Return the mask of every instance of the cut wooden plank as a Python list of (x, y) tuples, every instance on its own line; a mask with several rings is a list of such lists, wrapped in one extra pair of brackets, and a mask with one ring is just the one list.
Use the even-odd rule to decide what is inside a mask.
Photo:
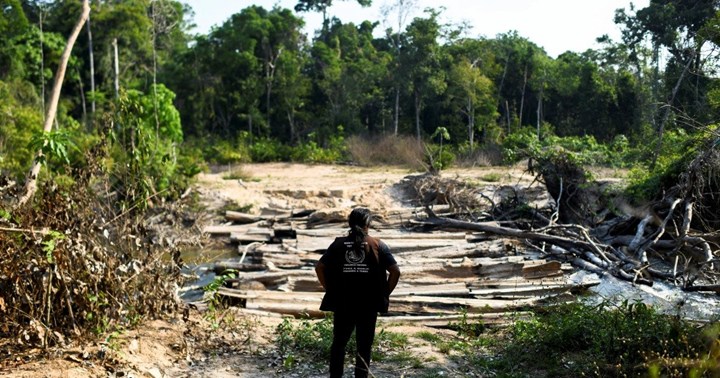
[(402, 287), (398, 287), (393, 291), (393, 296), (425, 295), (427, 296), (436, 295), (458, 296), (469, 295), (470, 291), (464, 283), (443, 283), (445, 284)]
[(262, 207), (260, 215), (246, 213), (234, 211), (226, 211), (225, 218), (230, 221), (244, 224), (257, 222), (263, 220), (281, 221), (288, 220), (293, 217), (293, 213), (288, 210), (282, 210), (263, 208)]
[(523, 277), (528, 278), (536, 278), (556, 276), (562, 276), (563, 272), (561, 268), (562, 264), (556, 261), (550, 261), (538, 265), (534, 265), (526, 264), (522, 269), (522, 273)]
[[(371, 229), (369, 233), (372, 236), (382, 240), (391, 239), (409, 239), (413, 240), (422, 239), (440, 239), (465, 240), (467, 235), (463, 232), (457, 232), (453, 233), (447, 232), (434, 232), (430, 233), (426, 232), (410, 232), (390, 229), (376, 230)], [(349, 231), (348, 227), (342, 228), (333, 227), (335, 228), (317, 229), (297, 229), (296, 231), (298, 235), (318, 237), (338, 237), (347, 235)]]
[(203, 232), (216, 236), (230, 235), (232, 232), (241, 233), (246, 232), (248, 229), (266, 226), (266, 225), (263, 221), (250, 224), (236, 225), (222, 225), (206, 226), (203, 230)]
[(318, 310), (319, 304), (287, 303), (277, 303), (255, 302), (249, 304), (248, 304), (246, 308), (251, 309), (257, 309), (257, 310), (289, 315), (299, 318), (321, 318), (325, 316), (325, 312)]
[(403, 277), (407, 276), (408, 278), (434, 276), (449, 279), (468, 278), (477, 276), (475, 267), (471, 264), (434, 263), (427, 263), (429, 264), (417, 265), (405, 265), (399, 264)]
[(427, 307), (434, 308), (453, 307), (451, 308), (461, 307), (466, 308), (468, 312), (492, 312), (503, 311), (535, 304), (539, 299), (534, 298), (512, 299), (484, 299), (462, 298), (439, 297), (425, 296), (406, 296), (392, 297), (391, 295), (390, 305), (391, 311), (396, 311), (404, 305), (421, 305)]
[(452, 323), (456, 323), (461, 321), (476, 322), (480, 322), (486, 325), (503, 325), (510, 324), (516, 321), (528, 319), (532, 316), (531, 312), (520, 311), (520, 312), (472, 314), (459, 315), (457, 314), (441, 315), (419, 316), (378, 316), (378, 322), (385, 325), (396, 324), (416, 324), (431, 327), (447, 327)]
[(217, 274), (222, 274), (227, 271), (245, 272), (258, 271), (265, 271), (268, 267), (264, 264), (242, 263), (225, 262), (220, 263), (216, 263), (213, 268), (213, 271)]
[(230, 235), (230, 241), (233, 243), (237, 243), (246, 244), (256, 242), (270, 242), (272, 238), (271, 233), (262, 234), (264, 233), (252, 233), (244, 232), (240, 233), (236, 232), (232, 232)]
[(533, 279), (528, 279), (524, 277), (518, 276), (517, 277), (513, 277), (501, 279), (486, 278), (482, 278), (470, 284), (469, 287), (474, 288), (500, 288), (509, 287), (532, 286), (543, 286), (562, 285), (567, 283), (567, 278), (558, 276), (556, 277), (548, 277)]
[(494, 264), (484, 265), (478, 266), (478, 274), (481, 276), (492, 277), (496, 278), (517, 276), (521, 276), (523, 272), (524, 265), (523, 263), (507, 262)]
[(431, 248), (423, 250), (390, 250), (396, 258), (402, 257), (405, 258), (434, 258), (447, 259), (469, 257), (481, 257), (482, 255), (473, 244), (464, 244), (461, 243), (448, 246), (443, 246), (436, 248)]
[(234, 211), (226, 211), (225, 216), (226, 219), (237, 223), (247, 224), (248, 223), (254, 223), (263, 219), (256, 215)]
[(283, 240), (282, 244), (285, 246), (295, 248), (302, 251), (312, 252), (315, 251), (325, 251), (335, 239), (334, 237), (312, 237), (298, 234), (296, 240), (288, 239)]
[[(407, 250), (416, 250), (440, 247), (445, 247), (457, 244), (465, 244), (464, 239), (424, 239), (418, 240), (396, 239), (385, 239), (384, 241), (393, 252)], [(315, 237), (303, 235), (299, 232), (296, 240), (285, 239), (282, 244), (305, 251), (324, 251), (330, 246), (336, 237)]]
[(315, 302), (319, 303), (325, 293), (319, 292), (304, 292), (296, 291), (292, 292), (252, 290), (239, 290), (227, 288), (219, 288), (217, 292), (218, 294), (231, 297), (252, 300), (273, 301), (296, 302)]
[(498, 288), (476, 289), (471, 289), (471, 293), (477, 298), (523, 298), (544, 296), (548, 296), (563, 292), (567, 292), (578, 286), (571, 284), (565, 284), (567, 285), (537, 286), (528, 286), (509, 288)]
[(307, 292), (319, 292), (324, 293), (324, 290), (316, 278), (290, 278), (288, 281), (287, 286), (290, 290), (294, 291)]

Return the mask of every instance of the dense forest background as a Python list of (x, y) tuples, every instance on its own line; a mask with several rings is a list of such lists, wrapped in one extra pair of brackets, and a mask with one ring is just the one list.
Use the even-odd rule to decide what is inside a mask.
[(205, 34), (191, 34), (193, 10), (178, 0), (92, 0), (90, 18), (76, 42), (67, 72), (55, 129), (42, 134), (43, 115), (55, 68), (82, 6), (79, 0), (42, 1), (0, 0), (0, 170), (22, 179), (32, 163), (33, 146), (45, 146), (47, 163), (58, 177), (88, 162), (82, 152), (101, 140), (108, 144), (118, 179), (141, 172), (146, 178), (140, 187), (145, 194), (167, 189), (211, 163), (288, 160), (310, 162), (361, 161), (389, 139), (405, 146), (418, 142), (427, 165), (446, 165), (456, 160), (497, 164), (522, 158), (522, 152), (557, 146), (580, 152), (589, 163), (617, 166), (663, 166), (673, 151), (681, 152), (686, 139), (712, 128), (720, 111), (720, 89), (717, 74), (720, 39), (720, 2), (709, 0), (652, 0), (646, 9), (618, 9), (614, 21), (623, 28), (621, 42), (599, 35), (602, 49), (563, 53), (554, 60), (532, 41), (512, 31), (489, 38), (470, 37), (473, 30), (466, 25), (439, 24), (440, 9), (427, 9), (421, 17), (406, 19), (413, 1), (397, 0), (388, 9), (388, 18), (398, 20), (397, 25), (379, 33), (380, 23), (372, 20), (357, 25), (329, 17), (313, 35), (303, 34), (303, 12), (325, 12), (332, 0), (300, 0), (294, 10), (249, 6)]

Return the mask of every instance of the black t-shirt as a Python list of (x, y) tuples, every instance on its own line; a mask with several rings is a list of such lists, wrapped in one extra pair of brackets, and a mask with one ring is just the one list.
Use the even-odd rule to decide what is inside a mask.
[[(387, 245), (381, 241), (368, 236), (362, 244), (359, 253), (353, 247), (353, 241), (351, 237), (340, 237), (334, 241), (320, 260), (325, 266), (326, 290), (320, 309), (326, 311), (369, 309), (380, 312), (387, 312), (389, 299), (386, 270), (396, 262)], [(373, 250), (377, 250), (377, 259)]]

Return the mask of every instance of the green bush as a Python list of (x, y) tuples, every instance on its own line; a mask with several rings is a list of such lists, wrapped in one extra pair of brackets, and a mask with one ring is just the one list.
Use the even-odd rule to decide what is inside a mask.
[(120, 190), (123, 206), (143, 207), (151, 197), (157, 196), (174, 198), (183, 192), (187, 181), (178, 168), (178, 148), (183, 138), (179, 113), (172, 103), (175, 94), (160, 83), (149, 95), (133, 89), (122, 93), (118, 102), (117, 122), (118, 127), (113, 130), (114, 145), (112, 150), (115, 184)]
[(456, 157), (454, 153), (446, 146), (440, 151), (439, 146), (433, 145), (428, 147), (428, 154), (426, 157), (426, 163), (431, 166), (438, 171), (452, 167), (455, 161)]
[(249, 149), (252, 162), (266, 162), (285, 161), (289, 160), (290, 152), (290, 148), (277, 140), (266, 138), (260, 138), (253, 143)]
[(16, 179), (23, 179), (29, 170), (33, 160), (34, 152), (28, 148), (33, 135), (41, 132), (43, 120), (39, 105), (39, 99), (32, 89), (28, 84), (19, 81), (7, 82), (0, 81), (0, 139), (0, 171), (4, 171), (10, 174)]
[(593, 136), (577, 136), (559, 137), (553, 134), (549, 128), (541, 131), (542, 140), (538, 138), (536, 129), (529, 127), (525, 127), (514, 132), (506, 137), (502, 144), (506, 163), (514, 163), (526, 158), (541, 158), (549, 151), (556, 150), (560, 148), (572, 155), (577, 162), (582, 165), (604, 166), (618, 168), (628, 168), (637, 164), (641, 156), (638, 149), (631, 148), (628, 139), (624, 136), (620, 135), (615, 138), (611, 144), (607, 145), (597, 142)]
[(647, 157), (644, 163), (632, 169), (629, 176), (630, 179), (626, 191), (630, 198), (640, 202), (656, 199), (666, 190), (677, 183), (678, 177), (686, 168), (689, 163), (697, 154), (700, 148), (706, 144), (708, 140), (714, 140), (717, 127), (711, 127), (692, 135), (681, 129), (667, 131), (664, 136), (660, 155), (657, 157), (655, 167), (650, 169), (651, 156), (656, 146), (657, 141), (656, 137), (643, 145), (643, 155)]
[[(659, 314), (649, 305), (625, 302), (616, 307), (605, 303), (594, 305), (576, 303), (553, 306), (533, 320), (517, 322), (511, 329), (511, 343), (507, 346), (505, 355), (510, 361), (506, 361), (508, 366), (521, 364), (531, 369), (545, 370), (556, 376), (593, 375), (608, 375), (619, 376), (645, 374), (652, 368), (668, 374), (674, 359), (681, 359), (688, 363), (680, 369), (706, 375), (709, 370), (697, 370), (694, 359), (708, 353), (708, 345), (704, 336), (705, 329), (684, 321), (677, 317)], [(532, 358), (540, 354), (544, 355), (542, 359)]]
[(308, 135), (309, 141), (292, 148), (290, 155), (291, 160), (296, 162), (311, 163), (336, 163), (342, 160), (346, 151), (344, 139), (342, 135), (343, 128), (338, 126), (338, 134), (329, 138), (328, 144), (328, 148), (323, 148), (315, 141), (316, 137), (315, 132)]

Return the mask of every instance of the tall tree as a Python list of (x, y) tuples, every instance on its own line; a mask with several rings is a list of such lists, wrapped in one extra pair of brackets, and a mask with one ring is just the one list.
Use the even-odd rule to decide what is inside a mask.
[(394, 2), (384, 7), (382, 11), (385, 20), (388, 20), (393, 12), (395, 16), (396, 28), (386, 27), (386, 38), (392, 47), (393, 56), (393, 60), (390, 72), (392, 78), (394, 96), (393, 119), (393, 134), (397, 136), (399, 127), (401, 84), (401, 55), (403, 50), (402, 43), (405, 40), (402, 34), (409, 16), (415, 9), (417, 5), (417, 0), (395, 0)]
[[(44, 134), (50, 132), (52, 127), (57, 110), (58, 103), (67, 65), (75, 42), (80, 32), (90, 13), (90, 9), (89, 0), (84, 0), (81, 13), (74, 28), (69, 37), (64, 51), (61, 57), (60, 63), (57, 70), (43, 129)], [(32, 168), (28, 176), (25, 187), (25, 192), (18, 202), (19, 205), (24, 205), (29, 199), (33, 197), (37, 189), (36, 179), (41, 167), (41, 163), (38, 157), (42, 156), (42, 151), (38, 151)]]
[[(329, 20), (327, 16), (327, 10), (333, 5), (333, 0), (299, 0), (295, 7), (295, 11), (300, 12), (306, 12), (310, 11), (321, 12), (323, 17), (323, 34), (328, 28), (329, 24)], [(366, 7), (370, 6), (372, 4), (372, 0), (356, 0), (361, 6)]]
[(445, 72), (440, 69), (443, 57), (441, 47), (438, 41), (441, 33), (441, 27), (437, 20), (439, 13), (432, 9), (428, 11), (428, 18), (415, 18), (406, 30), (408, 41), (404, 47), (403, 60), (403, 66), (407, 75), (415, 112), (415, 126), (416, 136), (419, 141), (422, 137), (421, 114), (425, 100), (429, 97), (444, 92), (447, 86)]
[[(698, 32), (713, 18), (720, 7), (720, 1), (714, 0), (651, 0), (648, 6), (628, 15), (622, 10), (617, 12), (615, 22), (624, 26), (623, 39), (629, 46), (638, 46), (648, 37), (652, 43), (656, 67), (659, 63), (660, 49), (664, 48), (671, 56), (666, 72), (673, 75), (665, 78), (664, 110), (657, 123), (657, 142), (651, 166), (654, 166), (662, 146), (663, 134), (674, 107), (688, 111), (690, 117), (701, 119), (706, 112), (699, 94), (707, 91), (698, 85), (706, 85), (707, 81), (703, 72), (704, 62), (707, 57), (703, 55), (704, 38), (698, 38)], [(680, 103), (675, 103), (686, 80), (691, 74), (697, 80), (691, 80), (689, 100)]]

